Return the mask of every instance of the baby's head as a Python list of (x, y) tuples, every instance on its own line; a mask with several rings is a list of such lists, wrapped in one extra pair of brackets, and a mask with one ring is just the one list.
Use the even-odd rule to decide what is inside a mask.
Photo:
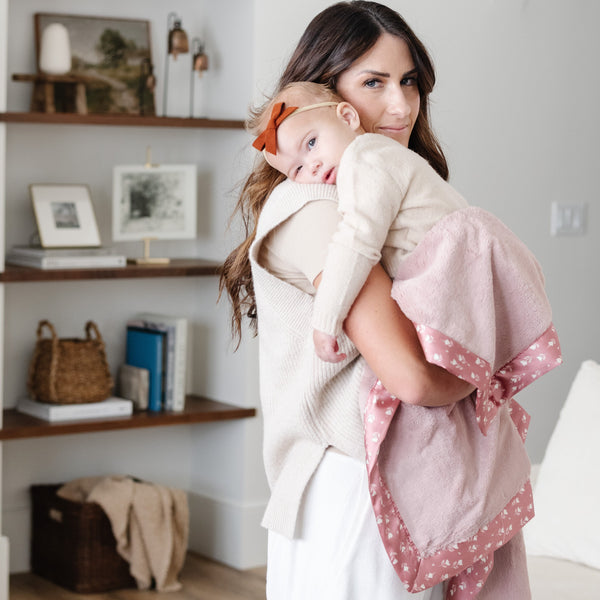
[(357, 136), (363, 132), (357, 112), (352, 106), (323, 85), (307, 82), (289, 84), (266, 105), (256, 120), (255, 133), (261, 132), (253, 144), (256, 149), (262, 150), (266, 160), (275, 168), (292, 180), (303, 183), (322, 183), (335, 184), (341, 156), (346, 148)]

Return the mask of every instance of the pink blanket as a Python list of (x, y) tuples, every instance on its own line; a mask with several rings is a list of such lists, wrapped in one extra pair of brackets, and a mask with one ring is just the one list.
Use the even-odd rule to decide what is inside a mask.
[[(534, 514), (529, 474), (530, 464), (524, 445), (530, 417), (512, 396), (561, 362), (561, 353), (539, 264), (523, 243), (495, 217), (480, 209), (472, 207), (451, 214), (435, 226), (402, 265), (393, 284), (392, 295), (415, 325), (427, 359), (472, 383), (478, 388), (471, 396), (449, 407), (427, 408), (403, 404), (376, 381), (365, 394), (365, 438), (372, 501), (383, 542), (395, 569), (409, 591), (418, 592), (448, 579), (447, 598), (474, 598), (480, 593), (494, 564), (494, 551), (507, 545)], [(508, 572), (494, 579), (510, 586), (511, 575), (522, 580), (522, 574)], [(511, 600), (528, 597), (528, 590), (511, 590)], [(486, 586), (485, 598), (505, 597), (506, 590), (495, 593)], [(499, 560), (497, 568), (512, 563)]]

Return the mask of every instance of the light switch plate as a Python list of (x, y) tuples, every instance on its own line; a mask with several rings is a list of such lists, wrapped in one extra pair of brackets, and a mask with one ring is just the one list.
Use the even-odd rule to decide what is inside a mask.
[(551, 206), (551, 235), (584, 235), (585, 231), (587, 212), (585, 204), (569, 204), (557, 202), (553, 202)]

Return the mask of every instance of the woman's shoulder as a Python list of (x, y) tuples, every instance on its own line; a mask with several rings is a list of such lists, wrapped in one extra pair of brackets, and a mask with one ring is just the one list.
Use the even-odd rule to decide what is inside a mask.
[(400, 143), (390, 138), (378, 133), (364, 133), (355, 139), (346, 151), (355, 163), (362, 164), (374, 164), (382, 168), (389, 168), (391, 162), (395, 166), (399, 164), (428, 165), (427, 161), (416, 152), (404, 146)]

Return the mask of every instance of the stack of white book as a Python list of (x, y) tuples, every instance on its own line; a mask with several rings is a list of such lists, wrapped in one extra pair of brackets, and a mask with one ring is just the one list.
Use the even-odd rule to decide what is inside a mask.
[(14, 265), (45, 269), (109, 268), (126, 266), (127, 262), (126, 256), (117, 253), (113, 247), (75, 248), (45, 248), (38, 246), (13, 246), (6, 257), (6, 262)]
[(88, 403), (66, 404), (53, 404), (40, 402), (27, 398), (22, 398), (18, 401), (16, 409), (20, 412), (45, 420), (54, 422), (104, 418), (113, 417), (124, 417), (132, 414), (132, 401), (116, 397), (111, 397), (103, 401)]

